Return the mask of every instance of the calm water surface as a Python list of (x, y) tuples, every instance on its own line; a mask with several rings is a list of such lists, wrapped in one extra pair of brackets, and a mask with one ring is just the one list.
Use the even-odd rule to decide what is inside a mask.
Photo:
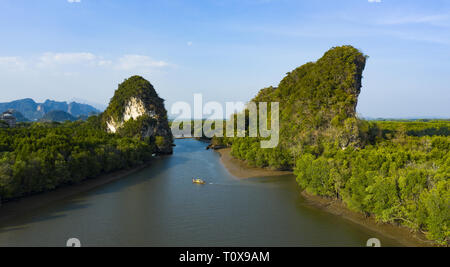
[[(177, 140), (174, 155), (159, 158), (149, 167), (122, 179), (42, 208), (32, 213), (17, 217), (0, 225), (0, 246), (65, 246), (67, 239), (75, 237), (81, 240), (83, 246), (255, 246), (259, 247), (272, 246), (364, 246), (368, 238), (378, 237), (384, 246), (394, 246), (399, 245), (395, 240), (387, 239), (345, 219), (308, 206), (300, 195), (293, 176), (267, 177), (239, 180), (232, 175), (221, 165), (219, 153), (205, 150), (206, 143), (194, 140)], [(192, 177), (201, 177), (209, 183), (203, 186), (192, 184)]]

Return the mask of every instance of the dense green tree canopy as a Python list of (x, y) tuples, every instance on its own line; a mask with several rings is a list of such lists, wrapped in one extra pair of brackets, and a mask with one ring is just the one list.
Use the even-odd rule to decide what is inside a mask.
[[(152, 85), (140, 76), (133, 76), (122, 83), (116, 91), (107, 110), (98, 116), (91, 116), (85, 121), (70, 122), (74, 117), (63, 111), (51, 111), (43, 122), (35, 123), (23, 123), (14, 128), (7, 127), (0, 129), (0, 201), (3, 201), (54, 189), (62, 185), (80, 182), (85, 179), (94, 178), (102, 174), (139, 165), (149, 161), (154, 153), (167, 153), (171, 151), (172, 139), (163, 102), (158, 96)], [(107, 133), (105, 123), (106, 118), (121, 118), (131, 97), (139, 98), (144, 104), (146, 108), (155, 112), (154, 116), (149, 116), (146, 112), (137, 118), (124, 121), (116, 133)], [(60, 124), (53, 121), (67, 121)], [(164, 133), (157, 136), (153, 133)]]
[(108, 134), (98, 125), (99, 119), (94, 115), (86, 122), (79, 121), (75, 122), (67, 122), (63, 124), (55, 123), (37, 123), (31, 124), (27, 127), (4, 129), (0, 129), (0, 201), (50, 190), (65, 184), (76, 183), (89, 178), (94, 178), (102, 174), (138, 165), (150, 160), (156, 149), (154, 142), (142, 141), (132, 136), (123, 136), (116, 134)]
[(340, 200), (352, 210), (373, 216), (380, 221), (404, 225), (412, 229), (426, 233), (427, 237), (443, 245), (448, 245), (450, 233), (450, 138), (449, 133), (450, 121), (367, 121), (356, 118), (356, 106), (361, 86), (361, 80), (366, 58), (361, 52), (349, 45), (332, 49), (316, 62), (308, 63), (287, 74), (277, 88), (269, 87), (261, 90), (252, 101), (259, 102), (280, 102), (280, 144), (274, 149), (262, 149), (260, 145), (261, 138), (214, 138), (212, 142), (215, 146), (230, 145), (233, 157), (246, 161), (250, 166), (267, 167), (278, 169), (293, 169), (299, 185), (309, 193), (332, 199)]

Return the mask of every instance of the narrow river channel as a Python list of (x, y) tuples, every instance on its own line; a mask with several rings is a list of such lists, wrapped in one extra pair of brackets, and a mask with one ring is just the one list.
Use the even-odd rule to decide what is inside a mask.
[[(367, 239), (374, 237), (379, 238), (384, 246), (396, 246), (401, 245), (394, 240), (383, 237), (359, 225), (310, 206), (301, 198), (293, 175), (244, 179), (239, 179), (230, 174), (220, 162), (220, 156), (217, 152), (205, 150), (205, 143), (195, 140), (177, 140), (174, 155), (157, 158), (149, 167), (116, 181), (41, 208), (29, 214), (19, 216), (0, 224), (0, 246), (65, 246), (67, 240), (74, 237), (79, 239), (83, 246), (254, 246), (258, 247), (275, 246), (365, 246)], [(207, 185), (193, 185), (192, 177), (200, 177), (207, 181)]]

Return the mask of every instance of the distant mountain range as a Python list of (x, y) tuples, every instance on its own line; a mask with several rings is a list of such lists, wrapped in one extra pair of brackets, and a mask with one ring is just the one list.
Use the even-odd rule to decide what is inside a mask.
[[(0, 113), (1, 113), (7, 110), (13, 110), (17, 113), (18, 112), (23, 115), (22, 121), (37, 121), (43, 119), (46, 114), (52, 111), (62, 111), (72, 116), (73, 118), (84, 117), (95, 114), (100, 113), (100, 111), (90, 105), (73, 102), (68, 103), (66, 102), (60, 102), (51, 100), (47, 100), (43, 103), (36, 103), (33, 99), (27, 98), (28, 99), (17, 100), (10, 102), (4, 103), (0, 103)], [(60, 113), (56, 117), (62, 117)], [(56, 114), (50, 115), (52, 116)]]
[(9, 110), (12, 111), (13, 116), (15, 117), (17, 122), (27, 122), (31, 121), (27, 118), (20, 112), (16, 110)]
[(71, 121), (75, 121), (78, 119), (65, 111), (58, 110), (54, 110), (45, 114), (39, 121), (42, 122), (58, 122)]

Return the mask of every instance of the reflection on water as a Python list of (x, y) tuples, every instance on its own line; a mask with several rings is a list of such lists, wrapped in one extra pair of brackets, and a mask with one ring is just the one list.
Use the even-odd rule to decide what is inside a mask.
[[(218, 153), (205, 150), (205, 144), (199, 141), (186, 139), (176, 141), (175, 155), (159, 158), (149, 167), (122, 179), (93, 190), (37, 210), (33, 213), (21, 216), (0, 225), (0, 246), (65, 246), (67, 240), (74, 237), (80, 239), (83, 246), (255, 246), (259, 247), (274, 246), (364, 246), (369, 238), (376, 237), (380, 239), (383, 245), (399, 245), (395, 241), (384, 238), (360, 226), (306, 205), (299, 193), (293, 176), (255, 178), (242, 180), (236, 179), (221, 165)], [(200, 177), (206, 181), (206, 185), (192, 185), (192, 177)]]

